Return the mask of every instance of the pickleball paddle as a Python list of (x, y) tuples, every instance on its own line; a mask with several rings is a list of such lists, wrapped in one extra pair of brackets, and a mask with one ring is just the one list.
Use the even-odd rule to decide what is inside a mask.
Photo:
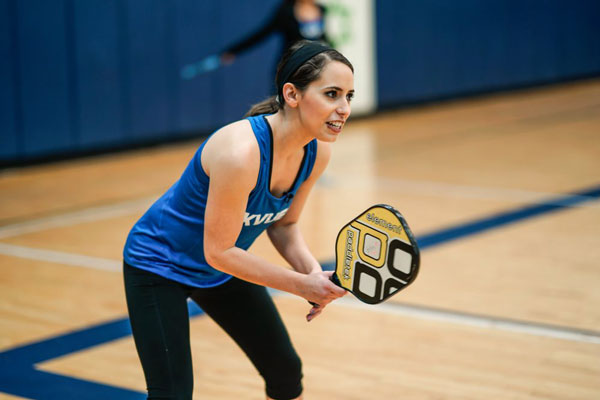
[(406, 221), (400, 213), (390, 205), (379, 204), (371, 207), (359, 215), (343, 227), (338, 234), (336, 242), (336, 265), (335, 272), (332, 276), (333, 282), (349, 291), (360, 300), (369, 304), (381, 303), (408, 286), (414, 281), (419, 271), (420, 255), (417, 243)]

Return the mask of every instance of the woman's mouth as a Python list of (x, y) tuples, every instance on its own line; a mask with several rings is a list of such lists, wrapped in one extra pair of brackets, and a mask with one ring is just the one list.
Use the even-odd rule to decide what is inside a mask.
[(326, 124), (330, 130), (335, 131), (333, 132), (337, 133), (341, 132), (343, 126), (343, 122), (341, 121), (327, 121)]

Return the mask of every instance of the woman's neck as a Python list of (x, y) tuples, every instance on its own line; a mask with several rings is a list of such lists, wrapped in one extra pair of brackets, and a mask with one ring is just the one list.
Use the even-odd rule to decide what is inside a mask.
[(281, 110), (276, 113), (267, 117), (273, 133), (274, 146), (281, 157), (285, 158), (296, 153), (312, 140), (315, 138), (308, 133), (302, 125), (300, 120), (294, 110), (287, 110), (285, 114)]

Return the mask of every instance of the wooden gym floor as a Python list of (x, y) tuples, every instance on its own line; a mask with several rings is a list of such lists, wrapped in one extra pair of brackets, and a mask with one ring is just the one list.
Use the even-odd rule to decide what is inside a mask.
[[(412, 286), (380, 306), (363, 306), (349, 297), (330, 305), (320, 317), (308, 324), (303, 318), (309, 308), (304, 300), (275, 292), (274, 296), (305, 366), (305, 399), (600, 399), (600, 94), (600, 79), (417, 107), (350, 122), (334, 148), (334, 159), (314, 191), (303, 215), (302, 230), (319, 261), (332, 262), (335, 235), (345, 222), (374, 203), (388, 203), (401, 210), (423, 246), (421, 274)], [(129, 228), (151, 203), (178, 177), (200, 142), (188, 143), (73, 161), (2, 171), (0, 181), (0, 399), (40, 398), (49, 399), (139, 399), (146, 386), (128, 329), (120, 269), (121, 250)], [(195, 399), (263, 399), (262, 381), (244, 356), (210, 319), (193, 310), (192, 339), (195, 369)], [(281, 260), (263, 236), (251, 250), (271, 260)]]

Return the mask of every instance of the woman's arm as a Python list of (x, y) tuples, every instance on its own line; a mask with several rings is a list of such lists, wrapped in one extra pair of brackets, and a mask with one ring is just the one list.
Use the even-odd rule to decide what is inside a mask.
[(311, 174), (298, 190), (288, 211), (284, 217), (269, 227), (267, 231), (269, 238), (277, 250), (296, 271), (306, 274), (316, 271), (322, 270), (320, 265), (310, 251), (302, 235), (298, 225), (299, 218), (308, 196), (314, 185), (325, 169), (329, 161), (331, 153), (330, 143), (318, 142), (318, 146), (316, 160)]
[(325, 305), (346, 292), (329, 281), (327, 273), (316, 273), (307, 275), (278, 266), (235, 246), (236, 241), (242, 227), (248, 197), (257, 180), (260, 159), (259, 148), (252, 136), (244, 133), (244, 129), (251, 129), (247, 121), (243, 121), (224, 128), (231, 131), (215, 134), (205, 146), (202, 156), (202, 164), (210, 179), (209, 191), (205, 213), (204, 249), (206, 259), (210, 265), (217, 269), (247, 281), (295, 294), (313, 302)]
[(285, 22), (281, 20), (284, 15), (284, 5), (282, 5), (274, 12), (268, 18), (261, 26), (247, 36), (236, 43), (226, 48), (222, 54), (226, 57), (233, 58), (237, 56), (241, 53), (255, 46), (260, 43), (275, 32), (281, 29), (281, 24)]
[[(298, 221), (302, 210), (306, 202), (309, 193), (329, 162), (331, 152), (330, 143), (318, 142), (317, 158), (310, 177), (304, 182), (297, 192), (290, 208), (284, 217), (269, 227), (267, 232), (271, 241), (279, 252), (297, 272), (311, 276), (327, 277), (327, 286), (334, 286), (338, 297), (344, 296), (346, 292), (332, 283), (330, 279), (334, 271), (323, 272), (321, 266), (312, 254), (305, 242), (298, 225)], [(312, 301), (313, 306), (307, 316), (307, 320), (310, 321), (319, 315), (329, 302)]]

